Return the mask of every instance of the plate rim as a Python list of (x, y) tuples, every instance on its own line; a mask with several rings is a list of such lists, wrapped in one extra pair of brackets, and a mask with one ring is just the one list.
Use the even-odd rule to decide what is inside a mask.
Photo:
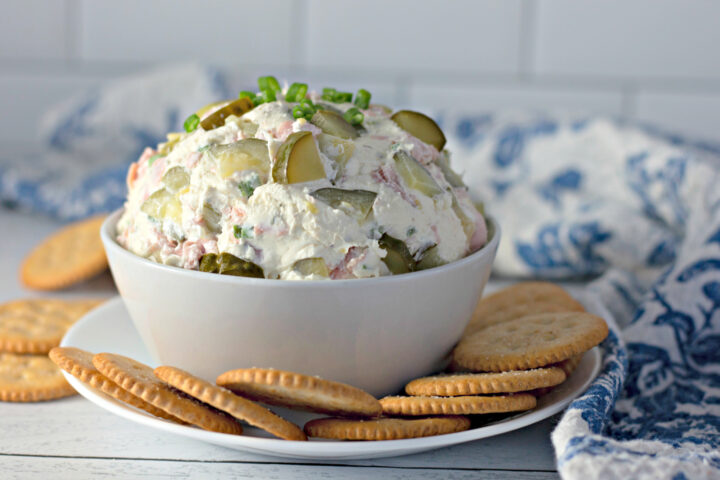
[[(315, 439), (308, 441), (297, 441), (242, 435), (224, 434), (181, 425), (149, 415), (124, 404), (85, 384), (67, 372), (62, 371), (65, 378), (79, 394), (104, 410), (139, 424), (188, 438), (229, 448), (278, 457), (308, 459), (364, 459), (395, 456), (425, 451), (491, 437), (520, 429), (541, 421), (563, 410), (566, 406), (583, 393), (597, 376), (602, 366), (600, 348), (595, 347), (584, 354), (583, 362), (587, 356), (591, 365), (590, 373), (578, 386), (556, 401), (539, 409), (524, 413), (490, 424), (460, 432), (434, 436), (407, 439), (372, 441), (338, 441)], [(109, 313), (117, 316), (120, 308), (125, 309), (122, 298), (116, 296), (89, 312), (71, 327), (61, 341), (61, 346), (72, 346), (72, 339), (89, 324), (100, 321)], [(582, 302), (605, 318), (610, 314), (599, 301), (582, 296)], [(126, 312), (119, 312), (131, 323), (130, 319)]]

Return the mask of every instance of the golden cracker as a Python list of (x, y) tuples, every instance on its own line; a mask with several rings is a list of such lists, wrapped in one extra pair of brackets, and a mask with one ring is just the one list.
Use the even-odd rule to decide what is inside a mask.
[(59, 369), (46, 355), (18, 355), (10, 353), (0, 353), (0, 401), (11, 402), (36, 402), (57, 399), (77, 394), (74, 390), (66, 381)]
[(0, 305), (0, 352), (44, 354), (54, 347), (58, 346), (67, 329), (85, 313), (99, 304), (103, 300), (83, 300), (67, 301), (51, 299), (26, 299), (8, 302)]
[(326, 380), (317, 377), (279, 370), (258, 368), (236, 369), (223, 373), (217, 379), (217, 384), (229, 389), (238, 394), (256, 401), (298, 409), (341, 416), (376, 416), (380, 414), (381, 407), (377, 399), (361, 389), (343, 383)]
[(587, 351), (604, 340), (608, 333), (608, 326), (602, 318), (588, 313), (569, 312), (534, 315), (490, 326), (462, 339), (453, 352), (453, 362), (458, 366), (472, 371), (495, 372), (536, 368), (560, 362)]
[(243, 420), (252, 425), (285, 440), (307, 440), (306, 435), (298, 426), (278, 416), (261, 405), (236, 395), (229, 391), (192, 375), (180, 369), (161, 365), (154, 370), (156, 376), (173, 387), (211, 406), (227, 413), (238, 419)]
[(20, 275), (21, 282), (27, 287), (40, 290), (54, 290), (64, 288), (97, 275), (107, 268), (107, 260), (100, 237), (100, 228), (106, 216), (101, 215), (68, 225), (46, 239), (34, 248), (24, 260), (21, 266)]
[(152, 369), (146, 365), (118, 354), (103, 353), (93, 356), (93, 364), (97, 370), (118, 385), (130, 393), (176, 417), (186, 422), (207, 430), (223, 433), (236, 434), (242, 434), (242, 426), (234, 419), (228, 415), (172, 389), (155, 376)]
[(584, 354), (578, 354), (556, 364), (555, 366), (562, 369), (565, 373), (568, 378), (571, 374), (578, 366), (582, 360)]
[(468, 336), (477, 331), (488, 326), (535, 314), (573, 311), (578, 312), (585, 312), (584, 307), (567, 293), (562, 287), (548, 282), (521, 282), (493, 293), (480, 300), (463, 335)]
[(501, 413), (530, 410), (536, 406), (536, 397), (526, 393), (503, 395), (479, 396), (434, 397), (430, 396), (415, 396), (411, 397), (391, 396), (380, 399), (383, 409), (383, 414), (388, 415), (413, 416), (438, 415), (463, 415), (497, 413)]
[(389, 440), (415, 438), (445, 434), (458, 432), (466, 430), (470, 427), (470, 419), (460, 416), (446, 416), (442, 417), (431, 417), (419, 419), (408, 419), (382, 418), (362, 420), (355, 420), (339, 418), (324, 418), (312, 420), (305, 424), (304, 429), (307, 436), (344, 440)]
[(100, 391), (120, 401), (147, 412), (155, 416), (173, 421), (182, 424), (186, 423), (123, 389), (99, 372), (92, 363), (93, 354), (83, 350), (71, 347), (55, 347), (49, 353), (50, 359), (63, 370), (69, 373), (79, 380)]
[(527, 370), (522, 370), (491, 373), (478, 373), (439, 375), (416, 379), (408, 383), (404, 389), (407, 394), (413, 396), (439, 396), (443, 397), (488, 394), (523, 392), (540, 388), (551, 387), (562, 383), (566, 378), (566, 373), (560, 368), (552, 367)]

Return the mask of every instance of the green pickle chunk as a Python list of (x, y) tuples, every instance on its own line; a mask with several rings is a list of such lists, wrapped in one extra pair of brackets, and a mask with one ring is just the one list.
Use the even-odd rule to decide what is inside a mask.
[(327, 110), (319, 110), (311, 117), (311, 122), (323, 131), (324, 133), (345, 139), (353, 139), (359, 136), (356, 130), (343, 116), (343, 115), (333, 111)]
[(304, 276), (317, 275), (323, 277), (328, 278), (330, 274), (329, 270), (323, 258), (317, 257), (310, 257), (312, 258), (307, 258), (296, 261), (292, 266), (293, 270)]
[(342, 211), (350, 216), (354, 217), (361, 220), (367, 217), (372, 207), (377, 194), (373, 192), (359, 189), (355, 190), (348, 190), (336, 188), (322, 188), (311, 193), (310, 195), (334, 208)]
[(401, 110), (392, 115), (391, 119), (401, 128), (407, 132), (425, 143), (432, 145), (439, 151), (442, 150), (446, 142), (444, 134), (437, 124), (429, 117), (421, 113), (408, 110)]
[(397, 238), (392, 237), (385, 233), (378, 241), (380, 247), (386, 250), (386, 256), (382, 259), (392, 274), (400, 274), (412, 272), (416, 269), (416, 264), (405, 243)]
[(190, 184), (190, 176), (186, 169), (180, 166), (176, 166), (167, 170), (162, 179), (163, 182), (168, 190), (172, 192), (177, 192)]
[(427, 196), (431, 197), (443, 193), (442, 189), (426, 169), (416, 159), (406, 152), (402, 151), (398, 151), (394, 156), (395, 163), (397, 172), (409, 187), (419, 191)]
[(261, 267), (254, 263), (237, 257), (229, 253), (225, 252), (219, 255), (211, 253), (203, 255), (200, 260), (199, 270), (204, 272), (217, 273), (224, 275), (228, 275), (258, 278), (264, 278), (264, 273)]
[(207, 131), (223, 126), (227, 118), (232, 115), (239, 117), (245, 113), (253, 109), (253, 101), (246, 97), (243, 97), (230, 102), (226, 105), (214, 111), (200, 121), (200, 126)]
[(278, 150), (276, 160), (272, 170), (272, 177), (275, 182), (286, 184), (302, 183), (325, 178), (326, 174), (318, 149), (311, 133), (307, 131), (302, 131), (291, 134)]
[(434, 245), (424, 250), (416, 264), (417, 270), (425, 270), (431, 268), (438, 267), (446, 264), (447, 262), (440, 257), (438, 253), (438, 249), (437, 245)]

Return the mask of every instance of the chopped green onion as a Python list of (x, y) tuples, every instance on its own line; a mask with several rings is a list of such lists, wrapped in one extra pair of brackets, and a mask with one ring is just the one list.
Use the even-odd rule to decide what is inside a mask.
[(276, 93), (274, 90), (268, 89), (264, 89), (257, 95), (262, 96), (263, 100), (263, 103), (271, 102), (276, 100)]
[(209, 143), (198, 148), (197, 151), (198, 153), (202, 153), (209, 149), (211, 145)]
[(243, 194), (247, 199), (253, 195), (255, 189), (261, 185), (260, 177), (257, 173), (253, 173), (250, 177), (245, 180), (240, 182), (238, 185), (239, 189)]
[(303, 118), (306, 116), (305, 112), (301, 106), (300, 105), (296, 105), (292, 110), (293, 117), (296, 119)]
[(280, 92), (281, 88), (276, 78), (272, 76), (264, 76), (258, 78), (258, 86), (260, 91), (264, 91), (269, 90), (273, 92), (273, 93)]
[(369, 107), (371, 96), (370, 92), (364, 89), (360, 89), (356, 92), (354, 103), (358, 108), (362, 109), (366, 109)]
[(186, 119), (184, 123), (184, 127), (185, 131), (189, 133), (197, 129), (197, 128), (200, 123), (200, 119), (198, 115), (196, 114), (192, 114)]
[(323, 87), (321, 99), (328, 101), (333, 101), (333, 99), (336, 93), (337, 93), (336, 89), (328, 87), (324, 88)]
[(336, 93), (332, 101), (335, 103), (342, 103), (351, 102), (352, 100), (352, 93), (350, 92), (336, 92)]
[(151, 156), (148, 161), (148, 168), (151, 167), (154, 162), (159, 158), (163, 157), (165, 155), (160, 154), (156, 154), (152, 156)]
[(343, 114), (343, 118), (349, 123), (353, 125), (358, 125), (362, 123), (364, 119), (363, 113), (356, 107), (352, 107)]
[(233, 228), (233, 233), (234, 237), (239, 239), (244, 238), (252, 238), (252, 233), (253, 227), (247, 226), (249, 227), (242, 227), (239, 225), (234, 225)]
[(308, 85), (303, 83), (296, 83), (298, 82), (292, 84), (289, 88), (285, 97), (286, 102), (298, 102), (305, 98), (308, 89)]
[(240, 91), (238, 97), (239, 98), (248, 98), (252, 101), (256, 95), (254, 92), (250, 91)]
[(406, 236), (409, 237), (415, 234), (416, 232), (416, 231), (415, 227), (411, 227), (407, 229)]
[(318, 107), (314, 105), (310, 99), (305, 98), (300, 101), (299, 104), (294, 107), (292, 111), (293, 117), (297, 119), (304, 118), (309, 121), (316, 112)]

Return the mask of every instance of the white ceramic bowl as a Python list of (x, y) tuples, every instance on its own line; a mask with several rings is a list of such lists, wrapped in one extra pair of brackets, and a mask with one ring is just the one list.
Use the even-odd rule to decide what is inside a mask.
[(126, 250), (116, 242), (116, 224), (122, 212), (117, 210), (102, 224), (101, 235), (115, 282), (138, 332), (157, 363), (176, 366), (212, 381), (221, 373), (230, 369), (257, 366), (290, 370), (351, 384), (378, 396), (398, 391), (409, 380), (443, 368), (450, 351), (461, 335), (489, 277), (501, 233), (496, 223), (491, 241), (480, 250), (465, 258), (444, 266), (403, 275), (366, 279), (315, 281), (287, 281), (224, 276), (162, 265), (140, 257)]

